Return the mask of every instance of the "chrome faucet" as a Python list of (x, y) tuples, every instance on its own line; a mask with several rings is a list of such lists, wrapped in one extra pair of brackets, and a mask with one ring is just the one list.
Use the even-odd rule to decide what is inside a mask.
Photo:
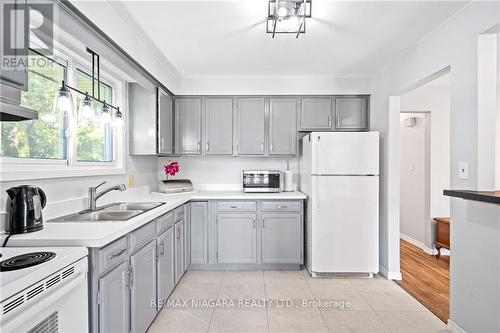
[(94, 187), (89, 187), (89, 204), (88, 211), (95, 211), (96, 209), (96, 203), (97, 199), (109, 192), (114, 190), (125, 191), (127, 187), (123, 184), (121, 184), (113, 186), (101, 191), (101, 192), (97, 193), (97, 189), (101, 186), (107, 182), (105, 181), (101, 183)]

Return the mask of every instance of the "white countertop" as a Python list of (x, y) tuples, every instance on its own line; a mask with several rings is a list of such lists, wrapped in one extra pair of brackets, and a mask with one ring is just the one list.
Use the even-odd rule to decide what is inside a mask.
[(194, 191), (194, 192), (179, 194), (170, 194), (152, 193), (147, 196), (130, 197), (125, 201), (134, 202), (165, 202), (165, 204), (126, 221), (116, 222), (105, 222), (101, 223), (93, 222), (89, 223), (84, 222), (74, 223), (70, 222), (52, 223), (44, 223), (44, 229), (36, 232), (11, 236), (8, 242), (8, 247), (35, 246), (70, 246), (101, 247), (146, 224), (152, 220), (191, 200), (246, 200), (299, 200), (306, 199), (305, 195), (297, 191), (292, 192), (270, 193), (244, 193), (240, 191)]

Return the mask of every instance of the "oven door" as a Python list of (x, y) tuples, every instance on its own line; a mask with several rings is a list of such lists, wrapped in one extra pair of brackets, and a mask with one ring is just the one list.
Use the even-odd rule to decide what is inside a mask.
[(49, 333), (64, 332), (78, 333), (89, 331), (88, 324), (88, 304), (87, 281), (87, 260), (83, 259), (74, 264), (76, 269), (77, 264), (82, 267), (77, 272), (72, 279), (64, 280), (57, 284), (57, 288), (54, 287), (52, 291), (47, 290), (35, 301), (21, 306), (7, 316), (2, 318), (1, 333), (16, 332), (45, 332)]

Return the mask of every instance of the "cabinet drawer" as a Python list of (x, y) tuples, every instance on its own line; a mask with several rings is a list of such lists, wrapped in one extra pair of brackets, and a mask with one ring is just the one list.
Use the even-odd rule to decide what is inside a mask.
[(184, 217), (184, 205), (182, 205), (178, 207), (174, 210), (174, 222), (177, 222), (183, 219)]
[(148, 241), (154, 238), (156, 224), (152, 222), (149, 223), (130, 233), (130, 251), (132, 252), (137, 249)]
[(99, 249), (98, 255), (99, 261), (99, 274), (114, 266), (128, 257), (127, 244), (127, 239), (128, 238), (124, 237), (108, 245), (103, 248)]
[(241, 201), (239, 202), (217, 202), (217, 210), (220, 211), (256, 211), (256, 202), (247, 202)]
[(297, 212), (301, 210), (301, 206), (302, 206), (300, 201), (269, 201), (267, 202), (262, 202), (262, 211), (283, 211), (290, 212), (292, 211)]
[(172, 227), (174, 223), (174, 216), (173, 212), (170, 212), (158, 218), (157, 227), (157, 233), (160, 234)]

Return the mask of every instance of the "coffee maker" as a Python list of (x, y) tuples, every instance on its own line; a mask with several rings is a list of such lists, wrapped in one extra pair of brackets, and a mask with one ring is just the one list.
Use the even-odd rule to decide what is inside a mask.
[(37, 187), (33, 187), (28, 185), (20, 185), (22, 186), (12, 187), (6, 191), (8, 195), (6, 210), (8, 214), (8, 219), (6, 227), (6, 232), (9, 234), (19, 234), (37, 231), (43, 229), (43, 223), (42, 210), (46, 204), (46, 196), (43, 190)]

